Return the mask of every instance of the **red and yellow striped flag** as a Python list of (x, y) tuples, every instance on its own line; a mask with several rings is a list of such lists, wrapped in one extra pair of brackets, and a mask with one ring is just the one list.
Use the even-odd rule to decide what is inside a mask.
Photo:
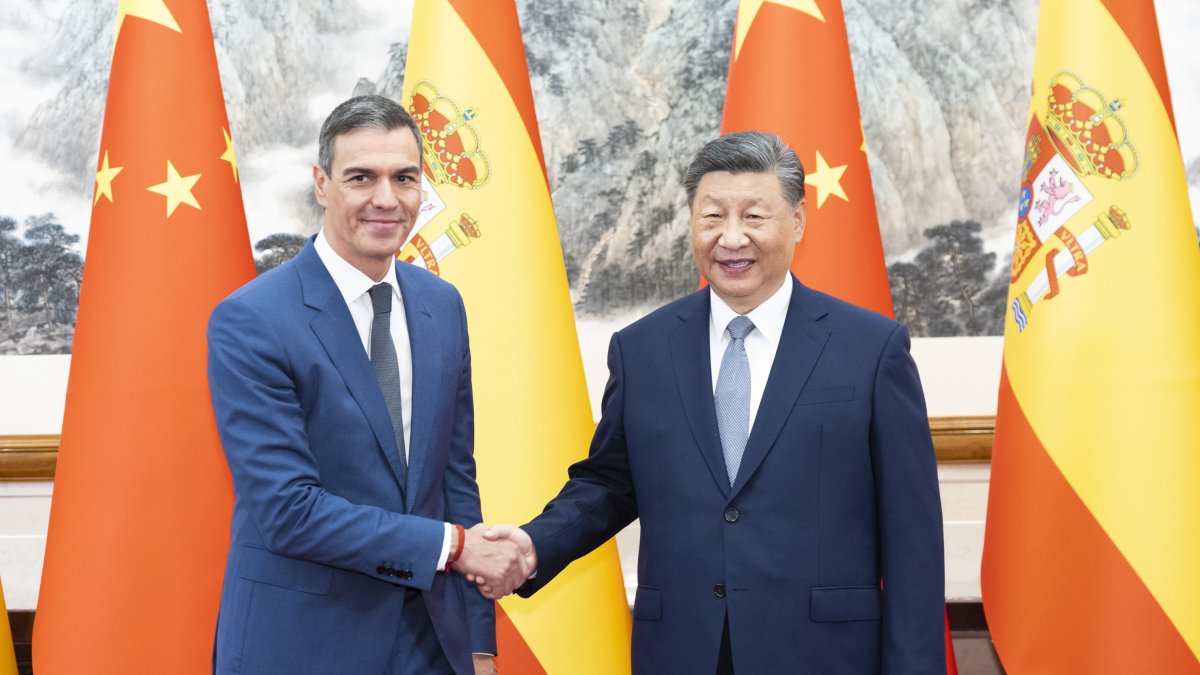
[[(894, 313), (872, 186), (843, 10), (840, 0), (740, 0), (722, 124), (722, 133), (756, 130), (776, 133), (797, 152), (806, 170), (806, 231), (792, 261), (792, 270), (804, 284), (894, 319)], [(948, 673), (958, 673), (947, 619), (944, 625)], [(782, 72), (779, 63), (802, 65)]]
[[(423, 131), (428, 196), (412, 242), (399, 255), (452, 281), (464, 296), (471, 334), (476, 418), (476, 454), (484, 517), (489, 522), (526, 522), (563, 487), (568, 465), (586, 456), (593, 426), (558, 233), (547, 182), (516, 5), (508, 0), (421, 0), (415, 4), (402, 101)], [(615, 543), (610, 542), (570, 567), (555, 583), (528, 600), (510, 597), (499, 602), (497, 621), (501, 671), (517, 674), (604, 674), (629, 672), (630, 622)]]
[(792, 270), (804, 284), (890, 317), (894, 315), (869, 169), (841, 0), (741, 0), (739, 4), (721, 131), (725, 133), (755, 130), (776, 133), (797, 152), (806, 170), (806, 231), (793, 259)]
[(2, 583), (0, 583), (0, 675), (17, 675), (18, 672), (16, 662), (14, 649), (4, 596)]
[(33, 643), (34, 669), (41, 675), (89, 673), (211, 673), (213, 640), (229, 532), (233, 490), (211, 410), (207, 380), (205, 326), (216, 302), (254, 275), (254, 267), (205, 0), (144, 0), (120, 3), (90, 229)]
[(1200, 673), (1200, 433), (1200, 262), (1152, 2), (1141, 0), (1063, 0), (1042, 3), (1010, 289), (982, 571), (982, 588), (989, 626), (1004, 667), (1015, 673)]

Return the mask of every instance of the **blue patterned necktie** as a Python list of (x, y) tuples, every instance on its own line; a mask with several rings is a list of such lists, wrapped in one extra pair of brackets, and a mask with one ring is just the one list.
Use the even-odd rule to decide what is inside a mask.
[(742, 458), (749, 434), (750, 388), (751, 373), (748, 358), (745, 350), (744, 339), (756, 327), (748, 317), (739, 315), (730, 321), (727, 330), (732, 338), (723, 355), (714, 395), (715, 408), (725, 463), (730, 485), (733, 486)]
[(403, 431), (402, 398), (397, 354), (390, 330), (392, 303), (392, 286), (387, 283), (381, 283), (372, 287), (369, 292), (374, 312), (370, 342), (370, 360), (387, 406), (399, 454), (402, 482), (406, 482), (407, 464)]

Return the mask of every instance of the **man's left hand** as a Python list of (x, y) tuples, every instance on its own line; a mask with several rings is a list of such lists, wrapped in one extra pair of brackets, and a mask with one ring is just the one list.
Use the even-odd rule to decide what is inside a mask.
[(473, 657), (475, 675), (498, 675), (498, 671), (495, 665), (494, 656), (483, 654), (474, 654)]

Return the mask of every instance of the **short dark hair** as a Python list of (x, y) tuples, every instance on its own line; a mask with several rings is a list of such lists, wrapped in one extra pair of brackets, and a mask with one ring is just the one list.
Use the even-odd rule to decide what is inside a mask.
[(360, 129), (378, 129), (384, 131), (390, 131), (397, 128), (406, 127), (412, 131), (417, 144), (419, 159), (422, 153), (422, 144), (420, 131), (411, 116), (396, 102), (389, 98), (377, 95), (366, 95), (353, 97), (338, 105), (323, 122), (319, 135), (318, 164), (327, 177), (331, 175), (333, 158), (333, 147), (336, 137)]
[(747, 131), (723, 135), (707, 143), (695, 156), (684, 174), (683, 183), (689, 206), (693, 204), (698, 184), (705, 174), (716, 172), (725, 172), (736, 174), (745, 172), (756, 173), (772, 172), (777, 175), (783, 195), (791, 206), (797, 205), (805, 196), (804, 169), (795, 151), (777, 135), (758, 131)]

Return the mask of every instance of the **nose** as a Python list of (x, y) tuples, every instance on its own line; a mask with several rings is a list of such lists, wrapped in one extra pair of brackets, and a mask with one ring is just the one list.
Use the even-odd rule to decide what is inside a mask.
[(371, 205), (376, 208), (382, 210), (390, 210), (394, 209), (398, 206), (399, 202), (398, 196), (396, 195), (394, 186), (390, 184), (390, 181), (379, 181), (375, 187), (371, 194)]
[(742, 218), (728, 218), (721, 230), (718, 245), (725, 249), (736, 250), (746, 246), (749, 242), (749, 238), (746, 233), (746, 228)]

